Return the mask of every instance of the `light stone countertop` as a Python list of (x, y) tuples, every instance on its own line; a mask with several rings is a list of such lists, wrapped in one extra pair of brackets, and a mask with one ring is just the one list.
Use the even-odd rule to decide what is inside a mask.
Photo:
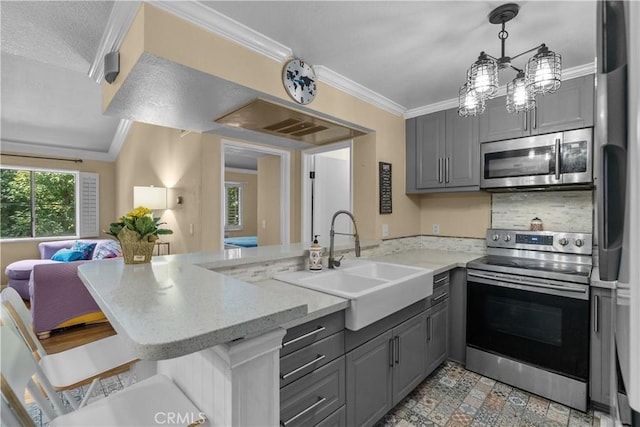
[(135, 355), (143, 360), (157, 360), (168, 359), (192, 353), (240, 338), (267, 332), (307, 314), (307, 307), (303, 300), (287, 298), (286, 293), (271, 291), (186, 262), (183, 256), (178, 260), (153, 260), (149, 264), (126, 265), (122, 259), (99, 261), (84, 264), (78, 268), (79, 276), (116, 331), (129, 342)]
[[(80, 278), (114, 327), (132, 346), (134, 353), (143, 360), (158, 360), (177, 357), (237, 339), (262, 333), (280, 326), (289, 328), (349, 307), (349, 300), (271, 279), (255, 283), (247, 283), (216, 272), (210, 269), (299, 257), (304, 255), (307, 248), (300, 245), (285, 245), (223, 251), (182, 254), (156, 257), (149, 264), (125, 265), (122, 259), (97, 261), (83, 264), (78, 270)], [(462, 267), (482, 254), (421, 249), (371, 258), (378, 261), (403, 264), (432, 269), (435, 274), (457, 267)], [(379, 242), (365, 242), (366, 247), (375, 247)], [(336, 250), (351, 250), (348, 244)]]

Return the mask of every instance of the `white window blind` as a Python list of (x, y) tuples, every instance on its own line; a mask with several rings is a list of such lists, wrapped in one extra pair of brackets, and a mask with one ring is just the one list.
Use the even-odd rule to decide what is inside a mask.
[(79, 227), (78, 237), (98, 237), (100, 233), (99, 226), (99, 175), (95, 173), (80, 172), (79, 175), (78, 196), (79, 194), (79, 219), (78, 221)]

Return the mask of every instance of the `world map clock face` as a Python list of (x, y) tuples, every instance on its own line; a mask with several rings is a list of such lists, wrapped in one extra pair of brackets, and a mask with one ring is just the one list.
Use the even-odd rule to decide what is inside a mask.
[(295, 59), (288, 62), (283, 69), (283, 81), (285, 88), (292, 99), (301, 104), (307, 104), (314, 100), (317, 91), (316, 84), (316, 76), (311, 66), (298, 59)]

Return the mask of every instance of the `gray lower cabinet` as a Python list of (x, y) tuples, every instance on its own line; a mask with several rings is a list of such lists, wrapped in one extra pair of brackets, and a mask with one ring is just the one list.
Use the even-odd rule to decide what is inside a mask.
[(449, 342), (449, 329), (448, 325), (449, 319), (449, 307), (448, 300), (432, 307), (425, 312), (427, 329), (426, 332), (426, 376), (432, 372), (443, 362), (447, 359)]
[(303, 426), (314, 426), (345, 404), (345, 357), (341, 357), (321, 367), (300, 379), (280, 389), (280, 415), (281, 425), (286, 427)]
[(406, 321), (346, 354), (347, 384), (347, 426), (371, 426), (376, 422), (421, 382), (424, 377), (424, 366), (426, 347), (424, 339), (426, 332), (426, 315), (422, 313)]
[(608, 410), (610, 401), (610, 386), (611, 374), (609, 371), (611, 364), (611, 359), (614, 346), (612, 308), (615, 303), (613, 299), (613, 291), (609, 289), (592, 287), (591, 301), (592, 305), (591, 324), (591, 351), (590, 394), (592, 403), (597, 409), (604, 410)]
[(466, 269), (462, 268), (456, 268), (450, 272), (450, 286), (449, 309), (449, 345), (448, 358), (465, 366), (466, 362), (466, 300), (467, 296), (466, 287)]

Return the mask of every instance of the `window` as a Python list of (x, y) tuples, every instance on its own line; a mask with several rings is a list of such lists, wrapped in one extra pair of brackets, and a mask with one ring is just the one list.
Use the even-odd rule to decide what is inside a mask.
[(1, 167), (0, 172), (0, 239), (18, 239), (56, 237), (94, 236), (98, 235), (97, 205), (98, 176), (94, 174), (80, 173), (76, 171), (67, 171), (36, 169)]
[(225, 231), (243, 230), (242, 217), (242, 194), (243, 184), (236, 182), (225, 182)]

